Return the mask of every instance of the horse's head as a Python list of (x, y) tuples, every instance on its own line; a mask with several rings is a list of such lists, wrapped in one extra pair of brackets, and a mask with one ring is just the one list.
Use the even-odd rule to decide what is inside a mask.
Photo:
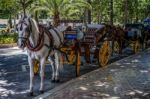
[(18, 33), (18, 40), (17, 44), (18, 42), (18, 47), (22, 49), (24, 49), (26, 45), (26, 42), (29, 37), (30, 33), (30, 22), (29, 21), (30, 19), (26, 17), (22, 18), (21, 18), (16, 26), (16, 29)]

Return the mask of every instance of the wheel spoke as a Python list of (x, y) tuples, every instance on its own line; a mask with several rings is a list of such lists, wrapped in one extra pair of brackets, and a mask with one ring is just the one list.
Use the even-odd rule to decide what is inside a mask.
[(100, 64), (102, 65), (100, 66), (105, 66), (108, 62), (111, 52), (110, 45), (109, 41), (104, 41), (99, 51), (99, 59), (98, 59)]

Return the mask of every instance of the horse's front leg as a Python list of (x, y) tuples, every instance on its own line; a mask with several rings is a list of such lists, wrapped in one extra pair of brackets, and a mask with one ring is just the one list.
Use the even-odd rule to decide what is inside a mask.
[(29, 92), (32, 97), (33, 95), (33, 84), (34, 74), (33, 67), (34, 63), (33, 65), (33, 59), (31, 59), (28, 55), (28, 61), (30, 68), (30, 83)]
[(43, 88), (44, 90), (44, 72), (45, 68), (46, 58), (44, 58), (40, 60), (40, 73), (41, 81), (40, 88), (40, 92), (43, 93), (44, 92)]

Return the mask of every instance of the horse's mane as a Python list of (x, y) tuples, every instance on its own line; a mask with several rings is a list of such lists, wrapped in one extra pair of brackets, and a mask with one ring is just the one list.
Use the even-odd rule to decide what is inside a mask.
[(102, 34), (104, 32), (105, 28), (106, 27), (102, 27), (102, 28), (96, 30), (96, 34)]
[(32, 26), (32, 32), (37, 33), (39, 33), (39, 30), (37, 22), (33, 19), (31, 18), (29, 18), (30, 23)]

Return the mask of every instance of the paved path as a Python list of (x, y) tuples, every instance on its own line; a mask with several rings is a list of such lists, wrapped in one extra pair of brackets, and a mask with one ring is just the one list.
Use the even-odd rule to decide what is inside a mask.
[[(31, 97), (28, 95), (29, 83), (29, 67), (27, 61), (27, 57), (26, 52), (21, 50), (16, 47), (12, 47), (14, 48), (0, 48), (0, 99), (28, 99), (33, 98), (39, 95), (39, 91), (40, 79), (39, 75), (35, 76), (34, 85), (35, 85), (34, 90), (34, 95), (35, 96)], [(64, 65), (64, 68), (62, 72), (61, 73), (61, 79), (60, 83), (52, 83), (50, 82), (51, 78), (51, 69), (50, 65), (47, 65), (46, 67), (44, 84), (45, 86), (45, 92), (46, 92), (68, 81), (72, 79), (76, 78), (75, 73), (75, 66), (71, 65)], [(98, 65), (90, 64), (92, 65), (87, 64), (83, 64), (83, 66), (81, 66), (81, 71), (80, 69), (81, 75), (82, 75), (98, 68), (100, 67)], [(116, 57), (112, 57), (111, 62), (115, 61), (127, 55), (123, 55), (123, 56)], [(130, 52), (129, 50), (128, 52)]]
[[(0, 49), (0, 99), (29, 99), (35, 97), (39, 95), (39, 91), (40, 79), (39, 75), (35, 76), (34, 85), (35, 85), (34, 90), (34, 95), (35, 96), (31, 97), (28, 95), (29, 83), (29, 67), (27, 61), (27, 57), (26, 52), (21, 50), (16, 47), (12, 47), (14, 48), (6, 48)], [(76, 77), (75, 74), (75, 67), (72, 65), (64, 65), (64, 69), (61, 73), (61, 79), (60, 83), (51, 83), (51, 69), (50, 65), (47, 65), (46, 68), (44, 84), (45, 86), (45, 91), (51, 90), (52, 89), (63, 83), (68, 81)], [(96, 65), (87, 65), (85, 66), (81, 66), (81, 75), (96, 69), (99, 67)]]
[(111, 64), (106, 68), (98, 69), (82, 76), (76, 79), (72, 80), (53, 89), (43, 95), (37, 97), (34, 99), (150, 99), (150, 49), (146, 51), (129, 57)]

